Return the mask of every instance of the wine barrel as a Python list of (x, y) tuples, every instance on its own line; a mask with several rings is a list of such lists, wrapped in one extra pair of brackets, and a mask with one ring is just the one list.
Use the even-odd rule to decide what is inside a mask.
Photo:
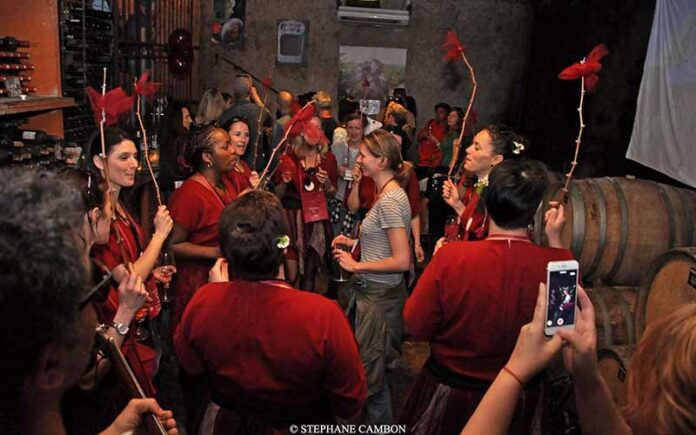
[(637, 335), (639, 341), (644, 331), (649, 324), (670, 314), (681, 305), (691, 302), (696, 302), (696, 247), (689, 247), (670, 250), (661, 255), (652, 263), (639, 287), (637, 304), (635, 316), (635, 327)]
[(628, 345), (637, 343), (634, 327), (634, 314), (637, 298), (637, 287), (601, 287), (586, 289), (595, 310), (595, 323), (597, 331), (597, 347), (603, 347), (615, 345)]
[(626, 405), (627, 401), (627, 376), (631, 361), (636, 349), (636, 345), (628, 345), (624, 346), (613, 346), (597, 349), (598, 365), (598, 369), (600, 374), (608, 387), (614, 401), (618, 407), (622, 407)]
[[(571, 250), (580, 263), (583, 279), (587, 282), (600, 282), (604, 285), (637, 285), (651, 262), (666, 250), (676, 247), (691, 246), (696, 242), (696, 192), (688, 189), (682, 189), (645, 180), (606, 177), (575, 180), (570, 184), (566, 215), (567, 221), (561, 236), (563, 245)], [(547, 244), (543, 232), (543, 216), (550, 200), (560, 200), (562, 185), (558, 184), (551, 187), (545, 196), (544, 202), (535, 219), (535, 239), (538, 244)]]

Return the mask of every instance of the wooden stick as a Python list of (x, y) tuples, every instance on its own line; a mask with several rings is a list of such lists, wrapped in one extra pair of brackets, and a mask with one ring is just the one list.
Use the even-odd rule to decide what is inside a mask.
[[(148, 169), (151, 177), (154, 184), (158, 205), (158, 206), (162, 206), (162, 202), (160, 189), (153, 171), (149, 158), (149, 149), (148, 144), (147, 133), (142, 120), (140, 108), (141, 104), (141, 96), (139, 93), (137, 96), (136, 112), (136, 116), (139, 122), (140, 129), (142, 134), (143, 142), (143, 151)], [(136, 86), (137, 84), (137, 78), (136, 80)]]
[(462, 143), (467, 121), (477, 92), (477, 82), (475, 72), (462, 48), (461, 53), (462, 57), (469, 71), (473, 85), (472, 91), (464, 117), (461, 130), (458, 141), (459, 141), (458, 145), (450, 162), (448, 174), (448, 179), (451, 179), (451, 175), (457, 160), (461, 151)]
[[(581, 77), (581, 84), (580, 101), (577, 109), (579, 116), (579, 121), (580, 125), (578, 135), (575, 142), (576, 145), (574, 157), (572, 162), (570, 170), (566, 175), (566, 180), (562, 190), (563, 194), (561, 202), (563, 204), (567, 203), (569, 191), (569, 184), (572, 178), (574, 171), (578, 164), (577, 158), (578, 159), (581, 143), (582, 136), (585, 126), (583, 118), (583, 112), (584, 96), (586, 92), (584, 86), (584, 77)], [(584, 63), (585, 59), (584, 60), (580, 63)]]
[[(265, 177), (269, 176), (268, 171), (277, 152), (284, 143), (286, 142), (290, 132), (294, 124), (295, 123), (288, 125), (285, 134), (273, 150), (271, 155), (261, 175), (260, 175), (258, 184), (252, 189), (255, 190), (263, 184)], [(315, 100), (311, 100), (303, 106), (298, 113), (300, 113), (312, 104), (314, 104)]]
[[(266, 107), (269, 91), (268, 87), (264, 86), (265, 92), (263, 102), (263, 106), (259, 112), (259, 116), (257, 120), (257, 132), (253, 149), (252, 166), (251, 168), (254, 172), (256, 169), (256, 164), (258, 156), (258, 146), (261, 135), (262, 125), (261, 125), (265, 108)], [(274, 64), (268, 77), (269, 77), (269, 81), (271, 80), (274, 72)]]

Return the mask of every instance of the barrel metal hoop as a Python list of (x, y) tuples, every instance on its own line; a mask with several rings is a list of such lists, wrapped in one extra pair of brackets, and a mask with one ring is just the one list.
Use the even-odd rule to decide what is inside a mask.
[(635, 344), (635, 338), (633, 316), (626, 300), (623, 295), (619, 290), (614, 287), (609, 287), (614, 294), (619, 302), (620, 309), (624, 316), (624, 322), (627, 324), (628, 342), (623, 344)]
[(606, 177), (612, 184), (616, 192), (620, 208), (621, 222), (621, 229), (620, 242), (618, 248), (616, 257), (613, 265), (606, 277), (606, 282), (611, 282), (621, 266), (625, 254), (629, 228), (629, 221), (627, 200), (622, 188), (614, 177)]
[(684, 211), (684, 217), (683, 221), (684, 229), (683, 246), (693, 246), (693, 233), (694, 215), (694, 211), (692, 208), (692, 202), (688, 200), (687, 195), (677, 195), (681, 198), (682, 207)]
[(573, 225), (572, 232), (571, 250), (577, 260), (581, 257), (585, 236), (585, 207), (583, 197), (578, 187), (571, 184), (569, 187), (569, 192), (573, 207)]
[(658, 190), (667, 210), (667, 217), (669, 232), (668, 244), (667, 249), (675, 248), (675, 240), (676, 234), (675, 221), (676, 217), (675, 214), (675, 210), (670, 197), (666, 189), (668, 187), (659, 183), (654, 183), (658, 186)]
[(597, 198), (597, 204), (599, 227), (599, 235), (598, 246), (591, 264), (584, 273), (587, 278), (589, 279), (595, 271), (603, 256), (606, 245), (608, 224), (607, 226), (607, 212), (606, 199), (601, 188), (595, 179), (587, 179)]
[[(592, 291), (596, 296), (596, 305), (600, 307), (599, 308), (604, 327), (604, 346), (609, 346), (613, 344), (613, 337), (612, 333), (611, 322), (608, 310), (600, 292)], [(594, 303), (595, 301), (591, 301)]]

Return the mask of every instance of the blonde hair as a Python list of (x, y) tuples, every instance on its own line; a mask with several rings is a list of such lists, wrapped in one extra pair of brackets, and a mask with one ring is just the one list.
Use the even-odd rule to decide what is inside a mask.
[(387, 169), (392, 171), (396, 179), (402, 187), (407, 184), (411, 165), (409, 162), (404, 162), (401, 153), (401, 146), (393, 134), (382, 129), (377, 129), (364, 137), (362, 142), (371, 154), (378, 158), (385, 158), (387, 161)]
[(205, 91), (199, 103), (199, 104), (195, 119), (196, 124), (200, 126), (205, 126), (213, 123), (219, 121), (220, 117), (225, 109), (225, 103), (223, 95), (217, 88), (212, 88)]
[[(303, 139), (302, 134), (298, 134), (291, 137), (288, 141), (292, 150), (296, 156), (300, 159), (306, 158), (307, 153), (307, 149), (311, 146)], [(325, 143), (318, 146), (318, 150), (319, 154), (323, 157), (329, 150), (329, 144)], [(317, 116), (313, 116), (312, 119), (316, 118), (319, 119)]]
[(320, 91), (316, 93), (315, 99), (319, 108), (324, 109), (330, 109), (332, 100), (328, 93), (324, 91)]
[(626, 409), (626, 415), (634, 434), (661, 433), (673, 435), (691, 433), (696, 433), (696, 303), (691, 303), (682, 307), (670, 315), (651, 324), (646, 331), (632, 360), (628, 378), (628, 403)]

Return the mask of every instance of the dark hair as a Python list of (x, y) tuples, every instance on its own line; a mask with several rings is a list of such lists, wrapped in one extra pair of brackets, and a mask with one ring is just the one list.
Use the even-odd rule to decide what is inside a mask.
[(242, 116), (233, 116), (233, 117), (226, 121), (222, 126), (222, 127), (225, 131), (229, 131), (230, 128), (232, 124), (239, 122), (245, 123), (249, 129), (250, 127), (249, 121), (246, 117)]
[[(527, 151), (526, 149), (529, 145), (528, 140), (522, 136), (518, 134), (511, 128), (505, 125), (490, 125), (482, 129), (488, 132), (490, 136), (493, 148), (493, 152), (497, 155), (502, 155), (506, 159), (518, 159), (526, 155)], [(519, 147), (514, 142), (523, 145), (524, 149), (520, 149), (516, 154), (515, 150)]]
[(53, 173), (16, 168), (0, 170), (0, 202), (3, 206), (0, 211), (0, 317), (5, 323), (0, 332), (0, 348), (5, 349), (0, 376), (0, 421), (9, 421), (18, 409), (21, 389), (46, 344), (56, 343), (70, 347), (75, 343), (79, 315), (78, 304), (87, 287), (87, 273), (80, 259), (83, 254), (77, 245), (77, 234), (84, 215), (79, 192)]
[(360, 106), (358, 101), (356, 101), (354, 97), (350, 95), (347, 95), (338, 101), (338, 121), (341, 123), (345, 123), (348, 116), (352, 114), (360, 111)]
[(279, 268), (285, 258), (284, 250), (278, 247), (279, 238), (288, 234), (287, 222), (279, 199), (271, 193), (264, 191), (254, 190), (237, 198), (223, 210), (219, 221), (220, 245), (223, 254), (229, 263), (229, 274), (237, 278), (254, 281), (275, 278)]
[(356, 120), (361, 120), (363, 128), (367, 123), (366, 117), (361, 113), (359, 112), (355, 112), (346, 116), (345, 120), (344, 125), (347, 125), (349, 121), (350, 122)]
[(481, 199), (491, 219), (500, 227), (505, 229), (522, 228), (531, 223), (547, 188), (549, 183), (547, 169), (543, 163), (533, 160), (505, 160), (493, 168), (489, 175), (489, 186), (483, 190)]
[(185, 136), (190, 132), (183, 125), (183, 109), (187, 109), (193, 121), (193, 117), (194, 115), (189, 106), (183, 102), (175, 101), (168, 104), (163, 121), (159, 130), (159, 139), (160, 145), (167, 146), (171, 146), (175, 139), (180, 136)]
[[(111, 152), (113, 147), (126, 140), (134, 141), (126, 131), (116, 127), (105, 127), (104, 129), (105, 147), (107, 155)], [(101, 154), (102, 150), (101, 145), (100, 134), (98, 130), (92, 138), (89, 149), (90, 151), (88, 156), (86, 156), (86, 162), (87, 170), (98, 175), (101, 171), (94, 165), (93, 156), (97, 156)], [(139, 144), (134, 142), (137, 150), (139, 150)]]
[(57, 172), (58, 177), (74, 188), (78, 190), (81, 194), (84, 211), (87, 212), (96, 207), (102, 207), (105, 194), (99, 186), (100, 178), (85, 170), (70, 167), (66, 167)]
[(229, 102), (229, 101), (233, 100), (233, 96), (230, 93), (226, 92), (222, 92), (223, 99), (225, 102)]
[(440, 102), (436, 104), (434, 110), (436, 111), (441, 108), (445, 110), (448, 114), (451, 110), (451, 106), (448, 104), (444, 102)]
[(204, 164), (203, 157), (203, 153), (214, 153), (214, 146), (213, 135), (217, 130), (226, 131), (218, 127), (212, 126), (206, 126), (188, 136), (188, 139), (185, 147), (184, 156), (184, 160), (189, 167), (190, 171), (197, 171), (203, 168)]

